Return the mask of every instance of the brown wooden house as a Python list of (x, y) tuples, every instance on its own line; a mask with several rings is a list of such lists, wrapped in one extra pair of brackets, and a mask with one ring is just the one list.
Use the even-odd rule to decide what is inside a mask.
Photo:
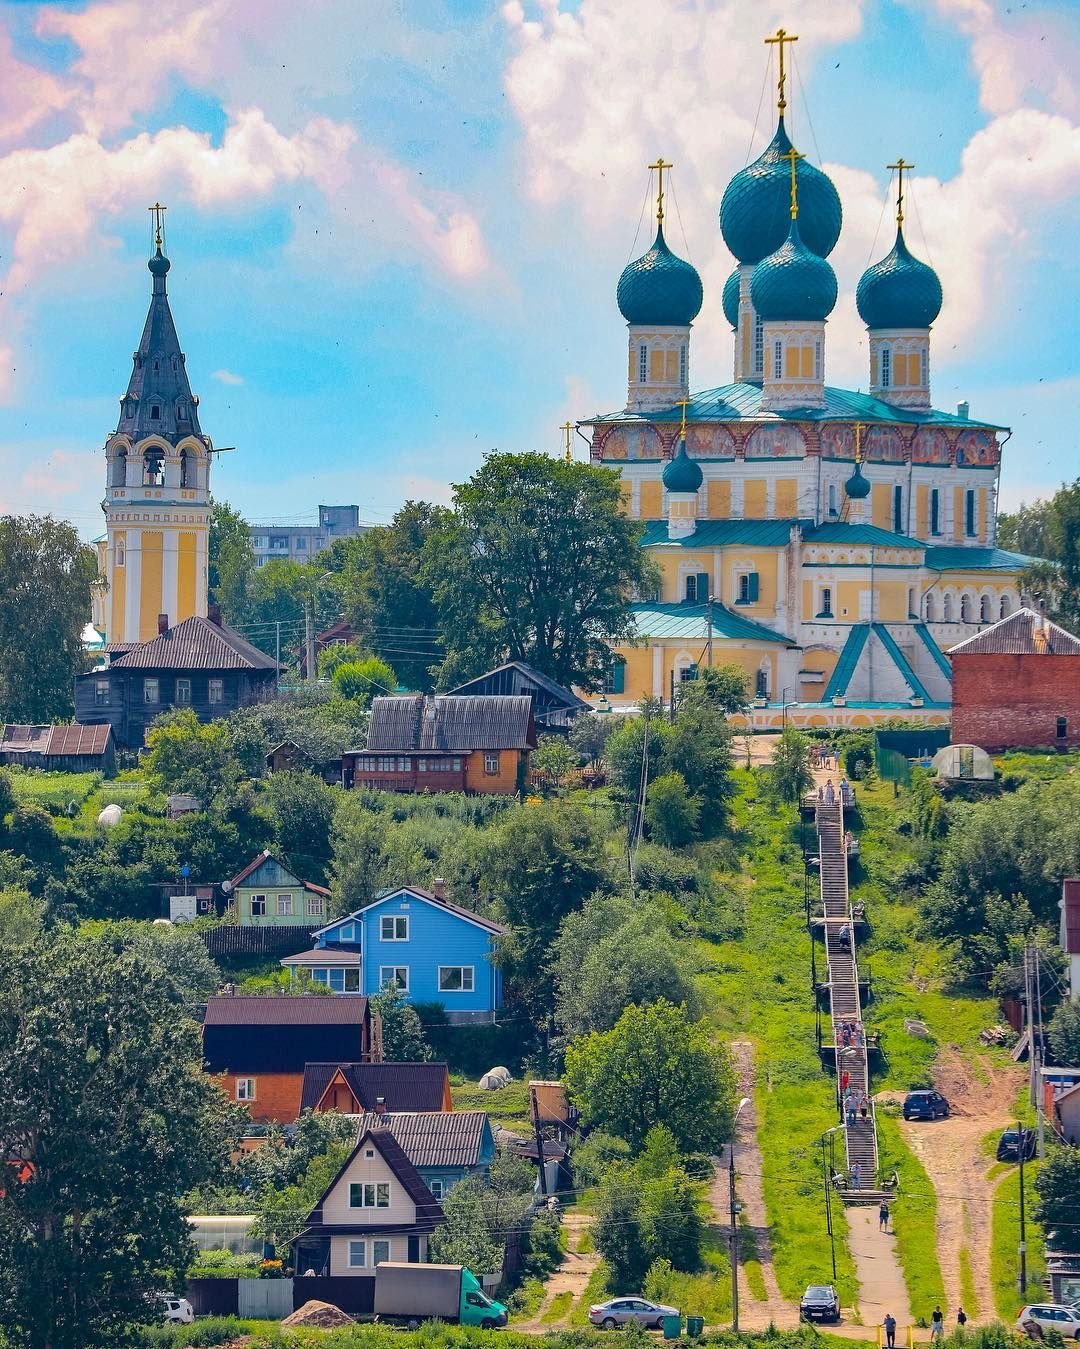
[(345, 787), (362, 787), (405, 792), (454, 792), (512, 794), (522, 789), (526, 780), (529, 754), (537, 746), (531, 696), (523, 695), (451, 696), (446, 695), (378, 697), (373, 701), (366, 749), (346, 752), (342, 759), (342, 782)]

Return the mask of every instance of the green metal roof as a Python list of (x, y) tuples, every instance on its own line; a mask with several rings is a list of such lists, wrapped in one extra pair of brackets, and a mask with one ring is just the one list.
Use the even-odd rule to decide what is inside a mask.
[[(701, 604), (649, 602), (631, 605), (638, 636), (650, 638), (674, 638), (704, 642), (708, 635), (707, 629), (710, 606)], [(719, 603), (714, 602), (711, 607), (712, 615), (712, 636), (716, 639), (767, 641), (793, 646), (798, 645), (795, 641), (753, 620), (738, 614)]]
[(790, 519), (732, 519), (699, 521), (693, 534), (674, 539), (669, 538), (666, 521), (647, 521), (641, 541), (643, 547), (666, 546), (692, 548), (722, 547), (727, 545), (779, 547), (788, 544), (791, 526), (798, 524), (805, 529), (813, 525), (810, 520)]
[(806, 542), (887, 546), (897, 548), (926, 548), (925, 544), (919, 540), (869, 524), (836, 521), (823, 523), (806, 531), (803, 536)]
[[(976, 427), (1004, 431), (1009, 429), (985, 421), (962, 417), (936, 410), (919, 411), (895, 406), (864, 393), (825, 386), (823, 407), (766, 411), (761, 408), (762, 388), (760, 384), (743, 382), (724, 385), (692, 395), (686, 409), (687, 422), (705, 422), (746, 420), (765, 421), (859, 421), (870, 423), (938, 425), (960, 428)], [(626, 410), (582, 419), (582, 424), (680, 422), (683, 408), (673, 406), (644, 414)]]
[(1015, 571), (1022, 570), (1039, 561), (1037, 558), (996, 548), (986, 547), (945, 547), (927, 547), (925, 555), (925, 565), (928, 569), (938, 571)]

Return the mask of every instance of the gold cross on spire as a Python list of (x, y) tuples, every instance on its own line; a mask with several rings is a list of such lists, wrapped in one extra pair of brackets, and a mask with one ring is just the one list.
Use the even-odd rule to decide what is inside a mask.
[(574, 428), (574, 424), (568, 420), (566, 423), (562, 424), (560, 428), (564, 432), (565, 446), (565, 462), (568, 464), (572, 462), (571, 435)]
[(857, 466), (862, 463), (862, 433), (866, 428), (864, 423), (860, 422), (854, 423), (855, 441), (855, 462)]
[(167, 209), (159, 202), (155, 202), (155, 204), (147, 209), (154, 217), (155, 239), (155, 247), (160, 251), (162, 247), (163, 239), (163, 233), (164, 215)]
[(902, 226), (903, 220), (903, 195), (904, 173), (913, 169), (915, 165), (904, 160), (902, 155), (896, 163), (888, 165), (888, 169), (897, 171), (898, 175), (897, 210), (897, 221), (898, 227)]
[(785, 83), (786, 79), (785, 64), (785, 43), (795, 43), (798, 39), (797, 35), (791, 35), (781, 27), (774, 36), (767, 37), (764, 41), (766, 45), (778, 45), (779, 52), (778, 109), (781, 117), (787, 105), (785, 94)]
[(664, 161), (661, 155), (656, 162), (648, 166), (650, 170), (658, 170), (657, 215), (658, 225), (662, 224), (664, 215), (663, 206), (664, 195), (663, 184), (663, 176), (665, 169), (671, 169), (673, 164)]
[(790, 214), (792, 219), (796, 218), (798, 213), (796, 167), (797, 161), (805, 157), (792, 147), (783, 157), (789, 160), (791, 165)]
[(682, 411), (680, 430), (680, 435), (685, 445), (686, 435), (686, 415), (690, 400), (687, 398), (676, 403), (676, 406), (681, 407)]

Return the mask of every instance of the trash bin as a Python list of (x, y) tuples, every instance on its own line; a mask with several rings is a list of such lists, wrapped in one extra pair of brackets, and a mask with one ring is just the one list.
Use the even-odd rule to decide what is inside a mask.
[(663, 1318), (663, 1335), (666, 1340), (673, 1340), (679, 1338), (681, 1332), (682, 1318), (680, 1313), (675, 1315), (668, 1315)]
[(704, 1331), (704, 1318), (700, 1316), (687, 1315), (687, 1334), (692, 1337), (698, 1337), (702, 1335)]

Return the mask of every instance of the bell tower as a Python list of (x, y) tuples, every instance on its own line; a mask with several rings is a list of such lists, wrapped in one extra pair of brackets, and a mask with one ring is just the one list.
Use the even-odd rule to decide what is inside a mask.
[(150, 208), (154, 224), (154, 251), (147, 264), (153, 279), (150, 305), (126, 392), (121, 399), (118, 426), (105, 443), (107, 481), (103, 508), (106, 518), (106, 640), (110, 643), (136, 643), (156, 636), (160, 614), (172, 625), (192, 615), (206, 616), (210, 503), (209, 484), (212, 444), (199, 425), (197, 396), (192, 393), (167, 297), (166, 278), (172, 264), (164, 251), (164, 206), (159, 203)]

